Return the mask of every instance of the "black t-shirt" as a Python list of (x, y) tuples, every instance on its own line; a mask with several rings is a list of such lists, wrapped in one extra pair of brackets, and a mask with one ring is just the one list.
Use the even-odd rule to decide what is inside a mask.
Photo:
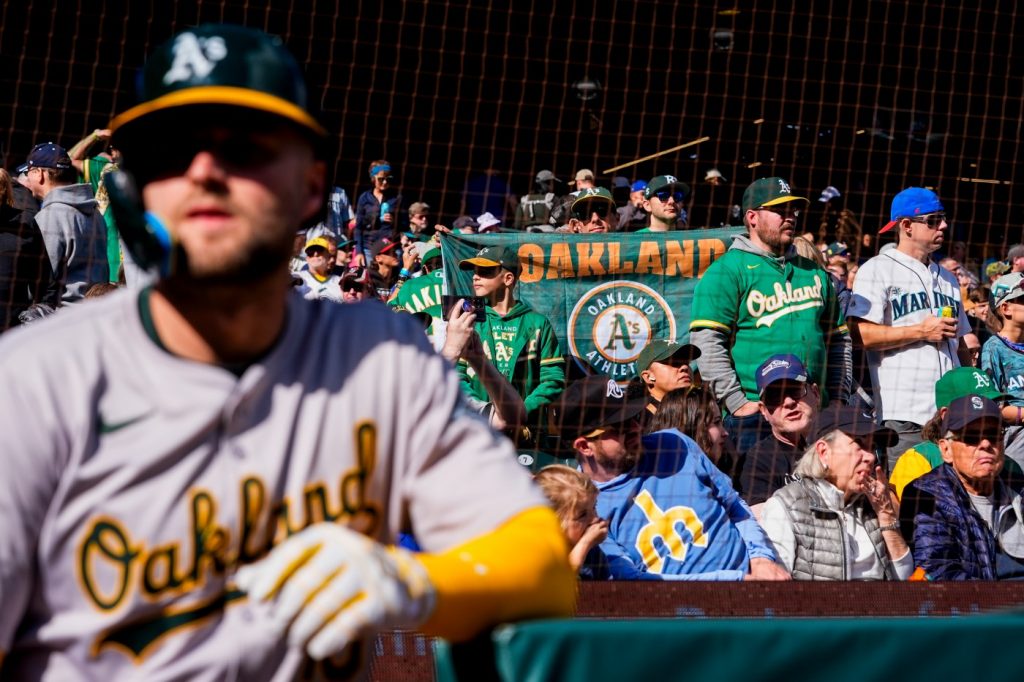
[(788, 484), (787, 476), (791, 474), (796, 462), (804, 452), (805, 447), (796, 447), (780, 441), (772, 434), (760, 441), (748, 451), (741, 465), (738, 482), (745, 501), (750, 505), (763, 503), (777, 490)]

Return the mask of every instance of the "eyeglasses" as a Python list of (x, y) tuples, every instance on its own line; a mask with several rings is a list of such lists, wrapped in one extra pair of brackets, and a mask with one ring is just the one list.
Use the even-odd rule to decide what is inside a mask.
[(591, 220), (593, 214), (597, 214), (599, 218), (605, 218), (611, 205), (606, 201), (588, 201), (573, 207), (571, 212), (574, 218), (586, 222)]
[(677, 204), (682, 202), (685, 196), (683, 192), (678, 191), (674, 192), (667, 190), (662, 190), (652, 194), (663, 202), (667, 202), (669, 198), (674, 199)]
[(799, 209), (790, 207), (762, 206), (754, 210), (768, 211), (776, 214), (784, 218), (788, 217), (793, 218), (799, 217), (802, 211)]
[(393, 182), (394, 176), (375, 176), (374, 179), (382, 183), (388, 183)]
[(341, 292), (358, 292), (363, 291), (363, 285), (356, 283), (346, 283), (341, 285)]
[(948, 222), (947, 217), (945, 213), (936, 213), (912, 218), (906, 218), (911, 222), (925, 224), (930, 229), (934, 230), (939, 228), (943, 222)]
[(795, 401), (799, 401), (807, 395), (809, 390), (809, 386), (806, 382), (797, 384), (769, 385), (762, 394), (762, 402), (768, 409), (772, 410), (784, 404), (786, 399), (790, 398)]

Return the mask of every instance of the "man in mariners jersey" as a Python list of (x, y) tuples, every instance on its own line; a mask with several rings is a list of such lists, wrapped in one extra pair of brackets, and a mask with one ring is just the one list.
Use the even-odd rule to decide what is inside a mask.
[(693, 440), (675, 429), (659, 431), (641, 438), (639, 417), (645, 408), (644, 398), (628, 397), (612, 378), (595, 374), (572, 382), (552, 406), (552, 423), (564, 443), (573, 450), (581, 469), (598, 487), (597, 515), (609, 521), (608, 537), (600, 544), (601, 557), (588, 556), (588, 560), (600, 560), (615, 579), (670, 580), (788, 580), (790, 575), (775, 562), (776, 554), (751, 512), (730, 483)]
[[(304, 300), (286, 287), (290, 249), (297, 226), (320, 210), (325, 181), (324, 130), (306, 109), (306, 89), (297, 64), (278, 39), (238, 26), (207, 25), (183, 31), (149, 58), (139, 80), (141, 103), (112, 120), (113, 138), (140, 187), (146, 218), (116, 175), (118, 223), (129, 247), (163, 270), (164, 278), (141, 292), (123, 291), (41, 323), (6, 333), (0, 343), (0, 378), (8, 395), (0, 415), (0, 520), (0, 643), (3, 679), (346, 679), (366, 668), (365, 636), (379, 629), (408, 628), (462, 640), (504, 619), (569, 614), (576, 584), (557, 519), (516, 461), (511, 445), (464, 408), (456, 376), (408, 315), (395, 315), (379, 303), (344, 305)], [(416, 555), (387, 544), (400, 532), (411, 532), (425, 552)]]
[(927, 188), (910, 187), (896, 195), (891, 206), (891, 220), (879, 232), (896, 229), (897, 245), (866, 261), (858, 271), (848, 312), (854, 335), (868, 352), (868, 365), (871, 376), (875, 413), (883, 425), (897, 432), (900, 441), (887, 452), (889, 472), (903, 452), (923, 441), (922, 427), (935, 413), (934, 386), (944, 373), (958, 366), (972, 364), (970, 349), (980, 346), (962, 305), (960, 287), (955, 275), (931, 261), (931, 254), (942, 247), (948, 226), (944, 207), (936, 194)]
[(695, 288), (691, 313), (691, 341), (701, 349), (701, 374), (727, 412), (725, 424), (741, 455), (769, 432), (760, 411), (759, 394), (755, 375), (757, 367), (770, 355), (784, 351), (796, 355), (807, 369), (811, 382), (823, 387), (822, 402), (847, 402), (851, 381), (851, 344), (831, 279), (816, 263), (797, 254), (793, 246), (798, 216), (809, 200), (793, 195), (789, 184), (780, 177), (759, 179), (746, 188), (742, 202), (747, 235), (736, 237), (726, 254), (707, 269)]

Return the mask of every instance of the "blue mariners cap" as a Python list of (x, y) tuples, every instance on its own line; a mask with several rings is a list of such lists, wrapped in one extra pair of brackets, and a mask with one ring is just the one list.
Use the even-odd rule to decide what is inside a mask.
[(891, 205), (890, 221), (879, 230), (879, 234), (886, 232), (891, 229), (902, 219), (944, 211), (944, 208), (936, 193), (928, 189), (919, 187), (910, 187), (902, 191), (895, 196)]
[(295, 59), (279, 38), (251, 28), (225, 24), (205, 24), (181, 32), (160, 47), (148, 58), (137, 80), (138, 104), (116, 116), (110, 124), (115, 146), (121, 146), (118, 141), (160, 112), (204, 105), (215, 105), (262, 112), (285, 120), (320, 139), (327, 133), (309, 112), (309, 100), (304, 77)]
[(806, 382), (808, 378), (808, 373), (802, 362), (795, 354), (778, 354), (770, 357), (759, 366), (755, 373), (756, 386), (759, 394), (763, 394), (764, 390), (773, 382), (783, 380)]

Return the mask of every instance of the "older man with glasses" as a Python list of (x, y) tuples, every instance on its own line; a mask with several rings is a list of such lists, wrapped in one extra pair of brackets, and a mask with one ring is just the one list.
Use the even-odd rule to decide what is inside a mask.
[(912, 539), (911, 548), (919, 574), (930, 580), (987, 580), (1024, 578), (1024, 524), (1021, 517), (1021, 496), (1004, 481), (1003, 422), (999, 406), (991, 399), (977, 395), (967, 395), (951, 402), (944, 418), (939, 442), (943, 464), (910, 483), (905, 490), (900, 504), (900, 520), (904, 536)]
[(738, 488), (745, 501), (759, 514), (761, 504), (787, 484), (797, 462), (807, 448), (807, 439), (819, 410), (820, 394), (817, 385), (809, 381), (807, 370), (797, 356), (790, 354), (772, 355), (759, 367), (755, 375), (760, 398), (760, 413), (770, 427), (770, 434), (739, 458)]
[(931, 255), (943, 246), (949, 225), (943, 204), (933, 191), (919, 187), (910, 187), (897, 194), (891, 205), (891, 220), (879, 232), (896, 231), (896, 246), (870, 259), (859, 268), (848, 313), (854, 338), (867, 352), (875, 413), (881, 423), (897, 432), (901, 439), (888, 451), (888, 471), (901, 453), (923, 441), (922, 427), (936, 411), (933, 387), (942, 375), (959, 366), (972, 364), (972, 349), (980, 346), (964, 310), (960, 287), (955, 275), (931, 261)]
[(832, 279), (814, 260), (800, 256), (793, 247), (798, 217), (809, 201), (793, 194), (790, 185), (779, 176), (756, 180), (745, 190), (742, 201), (748, 234), (736, 237), (727, 252), (713, 263), (702, 276), (695, 289), (691, 311), (691, 341), (701, 349), (701, 374), (727, 412), (724, 422), (741, 456), (770, 430), (761, 413), (760, 395), (756, 378), (757, 369), (772, 351), (789, 350), (798, 356), (811, 382), (823, 388), (821, 401), (847, 402), (851, 380), (851, 346)]

